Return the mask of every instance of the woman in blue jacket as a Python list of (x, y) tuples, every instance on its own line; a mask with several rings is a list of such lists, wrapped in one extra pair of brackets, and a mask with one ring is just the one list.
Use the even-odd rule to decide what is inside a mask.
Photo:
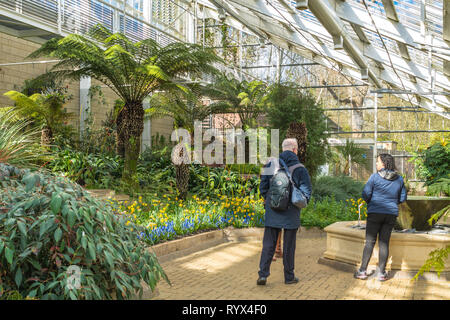
[(398, 215), (398, 205), (406, 200), (407, 194), (403, 179), (395, 170), (395, 163), (393, 157), (388, 154), (380, 154), (377, 158), (376, 167), (378, 172), (371, 175), (362, 192), (362, 196), (368, 206), (367, 211), (368, 213), (366, 227), (366, 241), (363, 253), (361, 267), (355, 274), (355, 278), (364, 280), (368, 278), (367, 269), (378, 234), (379, 244), (379, 263), (378, 261), (379, 273), (378, 280), (383, 281), (387, 280), (387, 274), (385, 269), (389, 253), (389, 245), (390, 237)]

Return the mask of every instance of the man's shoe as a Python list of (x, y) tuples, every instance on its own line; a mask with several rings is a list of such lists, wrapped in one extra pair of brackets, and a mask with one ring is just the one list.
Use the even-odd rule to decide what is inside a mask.
[(299, 282), (299, 279), (296, 277), (294, 277), (294, 279), (286, 281), (285, 280), (285, 284), (295, 284)]
[(267, 278), (265, 277), (259, 277), (257, 281), (257, 285), (265, 285), (267, 280)]

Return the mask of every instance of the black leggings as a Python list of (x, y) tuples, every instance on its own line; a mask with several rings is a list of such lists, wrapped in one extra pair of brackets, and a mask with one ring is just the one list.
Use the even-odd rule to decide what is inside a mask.
[(397, 218), (395, 215), (389, 214), (369, 213), (367, 218), (366, 231), (366, 241), (364, 249), (360, 271), (366, 271), (376, 242), (377, 236), (378, 234), (379, 244), (379, 260), (378, 264), (380, 273), (384, 273), (389, 253), (389, 243), (391, 234)]

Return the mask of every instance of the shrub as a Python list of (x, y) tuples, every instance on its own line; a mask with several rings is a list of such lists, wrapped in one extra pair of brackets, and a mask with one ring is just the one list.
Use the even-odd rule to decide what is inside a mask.
[(352, 198), (360, 198), (364, 185), (364, 183), (355, 180), (350, 177), (346, 176), (340, 176), (336, 177), (332, 176), (323, 176), (318, 178), (313, 185), (313, 193), (312, 193), (316, 200), (322, 200), (326, 198), (334, 197), (335, 201), (343, 201)]
[[(136, 293), (143, 294), (142, 280), (153, 290), (160, 279), (168, 279), (158, 262), (155, 255), (147, 250), (144, 244), (135, 236), (141, 227), (126, 225), (124, 216), (114, 214), (111, 206), (104, 202), (93, 198), (79, 186), (62, 177), (57, 177), (47, 173), (20, 169), (0, 163), (0, 271), (0, 292), (4, 291), (9, 292), (17, 290), (23, 297), (37, 297), (43, 299), (111, 299), (114, 293), (118, 299), (129, 298)], [(68, 266), (77, 266), (81, 268), (80, 289), (71, 289), (68, 285)]]
[(416, 153), (410, 161), (415, 163), (417, 173), (419, 177), (426, 180), (426, 184), (427, 186), (431, 185), (441, 178), (449, 178), (450, 172), (450, 164), (448, 160), (450, 157), (450, 144), (448, 140), (441, 139), (443, 140), (434, 143), (427, 148), (423, 151)]
[[(311, 200), (307, 207), (301, 211), (301, 225), (307, 227), (316, 227), (323, 228), (333, 223), (340, 221), (353, 221), (358, 219), (358, 213), (353, 210), (349, 205), (342, 201), (337, 201), (332, 197), (330, 198), (324, 198), (323, 200), (319, 201), (313, 198)], [(365, 218), (362, 214), (361, 219)]]
[(112, 156), (104, 154), (91, 154), (66, 148), (56, 152), (54, 160), (47, 165), (47, 168), (54, 172), (58, 172), (62, 173), (72, 181), (82, 185), (93, 187), (108, 188), (117, 184), (114, 180), (119, 180), (120, 178), (123, 165), (123, 160), (118, 156)]
[(39, 162), (39, 159), (44, 158), (45, 152), (39, 145), (39, 140), (38, 135), (40, 132), (35, 129), (27, 129), (31, 123), (27, 120), (21, 120), (17, 112), (10, 109), (9, 111), (0, 113), (0, 162), (26, 166), (32, 166)]
[(208, 196), (213, 197), (226, 196), (230, 197), (239, 196), (259, 196), (259, 185), (260, 181), (259, 177), (244, 178), (234, 171), (221, 168), (210, 168), (197, 165), (191, 165), (191, 174), (189, 191), (201, 197), (206, 197)]
[(268, 95), (268, 101), (267, 118), (271, 128), (280, 129), (280, 142), (285, 138), (289, 125), (293, 122), (301, 122), (306, 125), (307, 133), (306, 160), (304, 164), (313, 180), (317, 177), (318, 167), (326, 163), (326, 156), (328, 145), (326, 132), (325, 116), (321, 105), (316, 102), (316, 98), (309, 93), (300, 93), (295, 88), (282, 85), (274, 85)]

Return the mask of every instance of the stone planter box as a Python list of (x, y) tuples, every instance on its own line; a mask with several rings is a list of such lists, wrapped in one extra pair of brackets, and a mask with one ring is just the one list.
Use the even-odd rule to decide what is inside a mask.
[[(386, 268), (388, 270), (418, 271), (426, 261), (430, 252), (436, 249), (442, 248), (450, 244), (450, 234), (404, 233), (392, 232), (389, 251), (389, 256)], [(337, 222), (325, 228), (327, 235), (327, 248), (323, 255), (323, 258), (334, 261), (348, 264), (359, 267), (360, 266), (365, 240), (365, 230), (353, 228), (349, 227), (358, 223), (355, 221), (345, 221), (343, 222)], [(378, 242), (377, 240), (369, 266), (375, 266), (378, 262)], [(450, 271), (450, 256), (446, 262), (444, 272)]]

